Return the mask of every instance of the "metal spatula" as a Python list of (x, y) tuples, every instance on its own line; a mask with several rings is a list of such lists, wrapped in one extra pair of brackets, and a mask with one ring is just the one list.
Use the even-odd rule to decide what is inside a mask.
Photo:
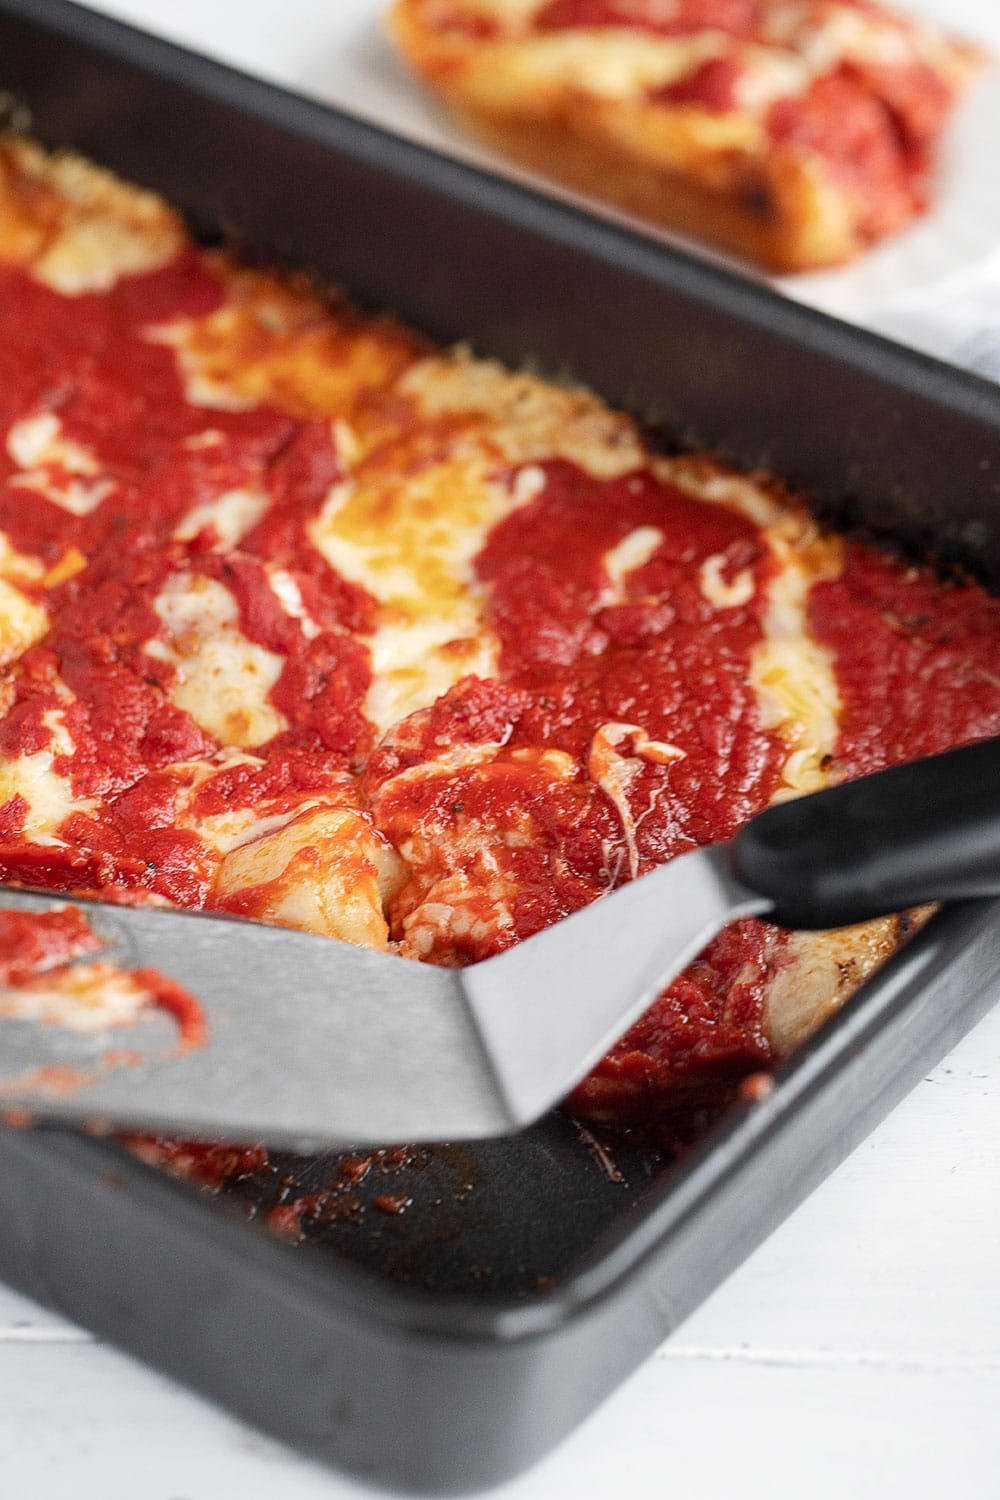
[[(515, 1130), (533, 1121), (576, 1083), (667, 983), (731, 919), (753, 914), (790, 928), (835, 928), (933, 900), (1000, 894), (1000, 745), (998, 738), (769, 809), (752, 821), (732, 843), (683, 855), (498, 957), (460, 971), (431, 967), (307, 934), (199, 914), (78, 903), (119, 964), (160, 969), (199, 998), (209, 1026), (205, 1045), (180, 1053), (170, 1021), (150, 1010), (129, 1028), (87, 1037), (59, 1025), (13, 1020), (0, 1021), (0, 1108), (184, 1136), (299, 1148), (485, 1137)], [(40, 911), (67, 899), (0, 888), (0, 905)]]

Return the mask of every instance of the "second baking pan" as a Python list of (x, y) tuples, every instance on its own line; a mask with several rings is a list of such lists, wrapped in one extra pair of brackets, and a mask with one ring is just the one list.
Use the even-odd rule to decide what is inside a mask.
[[(642, 1147), (616, 1146), (609, 1160), (559, 1114), (523, 1136), (474, 1148), (381, 1154), (342, 1212), (308, 1224), (305, 1244), (287, 1245), (262, 1225), (272, 1206), (324, 1191), (344, 1166), (338, 1159), (279, 1159), (214, 1197), (148, 1168), (114, 1145), (54, 1130), (0, 1133), (0, 1275), (307, 1451), (379, 1482), (430, 1492), (469, 1492), (516, 1473), (564, 1435), (768, 1233), (984, 1011), (1000, 973), (997, 903), (946, 910), (781, 1071), (770, 1098), (738, 1106), (681, 1165)], [(390, 307), (439, 338), (470, 338), (480, 350), (585, 381), (659, 428), (665, 442), (704, 444), (747, 466), (765, 465), (809, 490), (824, 509), (1000, 578), (1000, 403), (993, 388), (835, 323), (657, 245), (55, 0), (0, 0), (0, 87), (42, 140), (79, 149), (164, 194), (206, 234), (235, 238), (250, 255), (314, 270), (374, 307)], [(405, 1216), (379, 1214), (374, 1199), (387, 1192), (413, 1199)]]

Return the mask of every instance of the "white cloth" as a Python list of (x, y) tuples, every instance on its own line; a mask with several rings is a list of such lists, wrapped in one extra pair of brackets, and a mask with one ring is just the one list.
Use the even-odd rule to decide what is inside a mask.
[(1000, 382), (1000, 271), (975, 288), (939, 301), (929, 301), (923, 305), (916, 299), (879, 312), (870, 321), (876, 331), (989, 379)]

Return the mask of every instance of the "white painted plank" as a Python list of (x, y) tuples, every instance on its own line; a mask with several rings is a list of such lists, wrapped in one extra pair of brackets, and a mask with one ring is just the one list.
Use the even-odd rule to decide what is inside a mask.
[(573, 1496), (573, 1500), (606, 1500), (609, 1495), (627, 1495), (632, 1500), (722, 1500), (730, 1495), (745, 1500), (930, 1500), (943, 1494), (961, 1495), (964, 1500), (992, 1500), (1000, 1490), (996, 1480), (1000, 1458), (1000, 1425), (996, 1421), (1000, 1374), (927, 1372), (870, 1367), (845, 1372), (837, 1368), (702, 1362), (681, 1366), (658, 1358), (631, 1380), (573, 1440), (524, 1481), (498, 1491), (498, 1500), (539, 1500)]
[[(1000, 1388), (998, 1371), (932, 1371), (873, 1365), (845, 1371), (834, 1366), (766, 1364), (736, 1360), (682, 1363), (656, 1358), (626, 1384), (576, 1436), (528, 1476), (498, 1490), (498, 1500), (607, 1500), (608, 1494), (627, 1493), (635, 1500), (657, 1500), (671, 1494), (690, 1500), (716, 1500), (732, 1492), (744, 1500), (883, 1500), (900, 1494), (916, 1500), (951, 1492), (973, 1500), (990, 1500), (1000, 1458), (1000, 1426), (995, 1419)], [(344, 1500), (362, 1492), (351, 1481), (294, 1457), (173, 1386), (105, 1349), (36, 1345), (0, 1362), (0, 1437), (4, 1500), (183, 1500)]]
[(85, 1346), (38, 1344), (0, 1350), (0, 1495), (9, 1500), (159, 1500), (299, 1500), (325, 1500), (354, 1492), (356, 1487), (296, 1457), (145, 1368), (100, 1345)]

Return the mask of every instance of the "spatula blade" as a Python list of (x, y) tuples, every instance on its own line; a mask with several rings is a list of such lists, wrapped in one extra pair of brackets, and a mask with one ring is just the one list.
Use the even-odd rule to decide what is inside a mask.
[(739, 883), (732, 873), (728, 844), (686, 853), (496, 957), (462, 972), (470, 1008), (491, 1060), (500, 1092), (513, 1119), (525, 1125), (567, 1092), (588, 1072), (666, 985), (733, 919), (767, 913), (771, 903)]
[[(73, 901), (109, 946), (101, 953), (127, 969), (152, 968), (178, 982), (200, 1001), (208, 1032), (203, 1045), (180, 1051), (176, 1026), (156, 1011), (141, 1012), (135, 1024), (88, 1036), (57, 1025), (0, 1019), (0, 1107), (46, 1118), (243, 1144), (260, 1141), (276, 1148), (304, 1150), (325, 1146), (496, 1135), (512, 1128), (467, 1009), (458, 972), (424, 965), (309, 934), (195, 913), (114, 907)], [(7, 890), (0, 891), (0, 905), (41, 910), (66, 905), (66, 900)]]
[[(76, 902), (122, 968), (155, 968), (198, 998), (208, 1026), (204, 1043), (184, 1050), (164, 1017), (146, 1011), (131, 1025), (90, 1036), (52, 1024), (0, 1018), (0, 1107), (49, 1118), (166, 1134), (295, 1149), (488, 1137), (521, 1128), (559, 1100), (660, 989), (731, 918), (766, 906), (732, 879), (725, 850), (706, 850), (680, 858), (500, 956), (462, 971), (437, 968), (305, 933), (188, 912)], [(0, 905), (38, 911), (67, 904), (66, 898), (2, 889)]]

